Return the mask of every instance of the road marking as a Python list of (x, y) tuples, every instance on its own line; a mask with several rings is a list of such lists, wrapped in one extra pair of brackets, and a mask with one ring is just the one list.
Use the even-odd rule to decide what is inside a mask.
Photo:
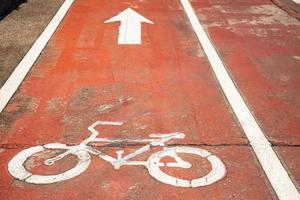
[[(130, 165), (134, 166), (141, 165), (147, 168), (149, 174), (157, 180), (163, 183), (179, 187), (198, 187), (210, 185), (224, 178), (226, 174), (226, 168), (223, 162), (216, 156), (205, 150), (199, 148), (183, 146), (168, 147), (164, 146), (166, 142), (173, 139), (183, 139), (186, 134), (179, 132), (164, 134), (158, 133), (149, 135), (150, 139), (134, 139), (134, 141), (141, 142), (148, 142), (150, 143), (128, 154), (123, 157), (124, 150), (116, 151), (117, 157), (115, 158), (90, 146), (89, 143), (94, 142), (106, 142), (113, 143), (130, 141), (130, 139), (110, 139), (96, 137), (101, 133), (95, 128), (99, 125), (121, 126), (124, 122), (102, 121), (97, 121), (88, 127), (88, 130), (92, 133), (89, 137), (82, 141), (79, 145), (69, 146), (57, 143), (48, 144), (41, 146), (36, 146), (25, 149), (20, 152), (11, 159), (8, 164), (8, 170), (11, 175), (17, 179), (30, 183), (39, 184), (47, 184), (54, 183), (70, 179), (79, 175), (85, 171), (91, 162), (91, 158), (90, 154), (96, 155), (106, 161), (111, 163), (116, 170), (125, 165)], [(37, 153), (46, 152), (49, 150), (58, 150), (57, 149), (66, 150), (60, 154), (45, 160), (43, 164), (49, 166), (71, 154), (77, 156), (78, 163), (73, 168), (56, 175), (43, 175), (33, 174), (27, 170), (24, 164), (30, 157)], [(177, 178), (167, 174), (159, 168), (163, 166), (168, 167), (188, 169), (192, 167), (192, 164), (181, 159), (177, 153), (193, 154), (208, 160), (211, 166), (211, 171), (204, 175), (191, 180)], [(146, 161), (132, 161), (133, 158), (150, 150), (152, 146), (160, 146), (165, 149), (152, 154)], [(175, 162), (163, 163), (159, 161), (164, 157), (170, 157), (174, 158)]]
[(141, 23), (143, 22), (153, 24), (153, 22), (144, 17), (132, 9), (128, 8), (117, 15), (105, 21), (104, 23), (109, 23), (114, 22), (121, 21), (121, 26), (120, 24), (119, 31), (118, 44), (141, 44)]
[(50, 22), (30, 49), (18, 65), (0, 90), (0, 113), (1, 113), (15, 92), (18, 88), (37, 59), (49, 40), (55, 31), (67, 12), (72, 4), (74, 0), (66, 0), (62, 5)]
[(291, 0), (298, 4), (300, 4), (300, 0)]
[(206, 54), (218, 81), (230, 104), (244, 131), (258, 159), (270, 182), (279, 199), (282, 200), (293, 200), (300, 199), (300, 195), (285, 169), (282, 165), (279, 159), (257, 123), (254, 117), (236, 88), (226, 69), (203, 28), (200, 23), (191, 5), (188, 0), (180, 0), (183, 7), (196, 34)]
[[(149, 171), (149, 174), (157, 180), (163, 183), (179, 187), (198, 187), (207, 186), (212, 184), (224, 178), (226, 174), (226, 170), (225, 166), (221, 160), (216, 156), (205, 150), (198, 148), (192, 147), (183, 146), (179, 147), (164, 148), (164, 150), (154, 153), (148, 158), (148, 162), (147, 167)], [(211, 171), (207, 174), (201, 177), (198, 177), (192, 180), (188, 179), (183, 179), (171, 176), (162, 171), (160, 167), (164, 166), (167, 167), (179, 167), (185, 169), (191, 168), (192, 166), (190, 163), (183, 160), (179, 157), (177, 153), (190, 154), (206, 159), (210, 163)], [(177, 163), (169, 163), (159, 162), (165, 157), (172, 157)]]

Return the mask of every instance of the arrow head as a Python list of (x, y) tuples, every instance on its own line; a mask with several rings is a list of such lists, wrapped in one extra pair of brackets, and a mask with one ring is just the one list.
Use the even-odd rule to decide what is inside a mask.
[(117, 15), (105, 21), (104, 23), (116, 22), (118, 21), (129, 20), (127, 21), (133, 20), (137, 21), (142, 22), (153, 24), (153, 22), (146, 18), (141, 15), (132, 9), (131, 8), (127, 8), (127, 9), (123, 11)]

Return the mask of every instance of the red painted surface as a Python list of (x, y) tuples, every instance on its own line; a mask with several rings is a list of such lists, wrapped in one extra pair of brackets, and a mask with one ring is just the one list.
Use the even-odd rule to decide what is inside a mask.
[(300, 171), (299, 167), (300, 163), (300, 159), (298, 158), (300, 153), (300, 147), (286, 146), (281, 146), (275, 148), (276, 151), (284, 161), (289, 171), (293, 178), (295, 183), (296, 183), (299, 189), (300, 185), (299, 187), (300, 180)]
[[(4, 122), (2, 126), (1, 143), (28, 144), (37, 144), (65, 140), (79, 139), (91, 123), (97, 120), (126, 120), (126, 136), (131, 135), (147, 136), (150, 132), (172, 132), (180, 130), (188, 135), (186, 142), (192, 143), (227, 144), (245, 144), (246, 142), (243, 135), (226, 103), (214, 78), (207, 60), (197, 42), (179, 3), (164, 3), (161, 9), (157, 10), (155, 6), (159, 7), (160, 1), (154, 4), (142, 3), (135, 2), (136, 8), (139, 12), (155, 22), (155, 27), (143, 26), (143, 44), (139, 46), (121, 46), (117, 44), (118, 24), (103, 24), (105, 19), (128, 7), (128, 3), (117, 1), (113, 3), (96, 3), (92, 1), (77, 1), (53, 38), (36, 65), (22, 86), (20, 91), (7, 107), (4, 113)], [(105, 114), (101, 110), (101, 106), (106, 104), (112, 104), (116, 107)], [(118, 102), (121, 98), (130, 100), (122, 106)]]
[[(15, 96), (1, 115), (0, 131), (0, 141), (3, 149), (0, 154), (0, 196), (9, 199), (161, 199), (276, 199), (269, 184), (247, 143), (244, 135), (229, 107), (211, 70), (210, 66), (178, 1), (165, 1), (161, 0), (149, 1), (111, 1), (77, 0), (72, 7), (45, 50)], [(166, 133), (180, 131), (186, 133), (186, 139), (179, 141), (173, 140), (172, 143), (198, 145), (214, 153), (224, 161), (228, 171), (227, 177), (211, 186), (195, 189), (185, 189), (162, 184), (151, 177), (144, 167), (126, 166), (116, 171), (110, 164), (96, 158), (92, 158), (92, 164), (82, 175), (61, 183), (42, 186), (31, 185), (14, 179), (7, 173), (7, 162), (23, 148), (40, 144), (59, 142), (70, 144), (78, 143), (88, 135), (87, 127), (97, 120), (125, 121), (125, 125), (117, 128), (105, 128), (103, 137), (139, 137), (146, 138), (150, 133), (159, 132)], [(127, 7), (131, 7), (155, 23), (154, 25), (142, 24), (142, 46), (121, 46), (117, 44), (118, 24), (103, 24), (105, 20), (115, 15)], [(222, 49), (221, 53), (228, 62), (248, 64), (243, 69), (237, 68), (241, 74), (240, 78), (246, 81), (248, 76), (255, 77), (257, 70), (249, 67), (249, 57), (244, 53), (241, 40), (239, 51), (228, 44), (228, 54)], [(208, 28), (217, 45), (223, 44), (223, 38), (235, 36), (220, 28), (213, 28)], [(259, 84), (267, 80), (259, 76), (254, 82), (261, 92), (272, 87)], [(296, 116), (290, 119), (298, 120), (296, 112), (281, 105), (280, 100), (276, 99), (270, 105), (286, 109)], [(271, 50), (261, 47), (252, 54), (264, 57)], [(242, 89), (256, 97), (253, 105), (257, 105), (258, 94), (247, 88)], [(294, 123), (288, 136), (298, 138), (294, 131), (299, 124)], [(248, 37), (246, 45), (257, 45), (256, 38)], [(276, 112), (271, 109), (271, 116), (270, 120), (276, 119)], [(72, 157), (62, 165), (72, 165)], [(107, 152), (113, 152), (119, 148), (107, 148)], [(283, 56), (293, 50), (283, 49)], [(257, 117), (264, 116), (265, 112), (260, 112)], [(203, 5), (210, 6), (209, 2), (203, 1)], [(291, 140), (287, 137), (283, 136), (286, 142)], [(33, 160), (32, 171), (36, 167)], [(193, 171), (182, 175), (191, 175)], [(298, 49), (295, 44), (291, 49)], [(268, 123), (262, 127), (268, 127)], [(274, 137), (279, 135), (274, 133)]]
[[(300, 38), (300, 22), (273, 4), (269, 1), (224, 1), (220, 2), (202, 1), (198, 1), (194, 1), (193, 5), (201, 21), (205, 26), (221, 56), (226, 66), (229, 70), (234, 80), (258, 121), (262, 129), (272, 144), (276, 146), (300, 145), (300, 116), (299, 112), (300, 108)], [(283, 156), (284, 162), (288, 163), (299, 162), (299, 156)], [(292, 176), (298, 177), (299, 173), (295, 171), (289, 171)], [(295, 178), (298, 183), (299, 185), (299, 179)]]

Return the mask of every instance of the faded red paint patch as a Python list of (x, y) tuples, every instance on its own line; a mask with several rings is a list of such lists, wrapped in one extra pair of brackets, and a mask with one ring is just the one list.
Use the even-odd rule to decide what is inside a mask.
[(227, 68), (228, 68), (234, 80), (248, 104), (252, 109), (262, 128), (273, 144), (299, 144), (300, 138), (299, 130), (300, 128), (300, 115), (298, 111), (300, 107), (299, 94), (300, 71), (299, 68), (300, 61), (299, 57), (300, 47), (300, 22), (275, 6), (270, 1), (232, 2), (217, 2), (206, 5), (205, 1), (194, 1), (193, 5), (197, 11), (200, 20), (206, 27)]
[(201, 22), (206, 28), (213, 42), (237, 86), (254, 114), (267, 137), (273, 145), (284, 145), (287, 147), (275, 147), (279, 155), (291, 176), (298, 183), (299, 172), (294, 167), (298, 160), (294, 159), (298, 152), (298, 148), (292, 145), (299, 145), (300, 139), (300, 116), (299, 112), (300, 104), (299, 97), (300, 85), (300, 59), (299, 55), (300, 49), (300, 22), (275, 6), (269, 1), (226, 1), (210, 3), (207, 1), (192, 1)]

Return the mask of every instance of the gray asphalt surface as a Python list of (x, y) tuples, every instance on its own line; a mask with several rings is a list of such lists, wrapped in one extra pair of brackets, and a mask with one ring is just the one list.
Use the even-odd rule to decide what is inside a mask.
[(25, 3), (21, 4), (20, 7), (12, 12), (2, 20), (0, 22), (0, 87), (2, 87), (5, 82), (18, 64), (47, 25), (61, 5), (64, 0), (29, 0)]

